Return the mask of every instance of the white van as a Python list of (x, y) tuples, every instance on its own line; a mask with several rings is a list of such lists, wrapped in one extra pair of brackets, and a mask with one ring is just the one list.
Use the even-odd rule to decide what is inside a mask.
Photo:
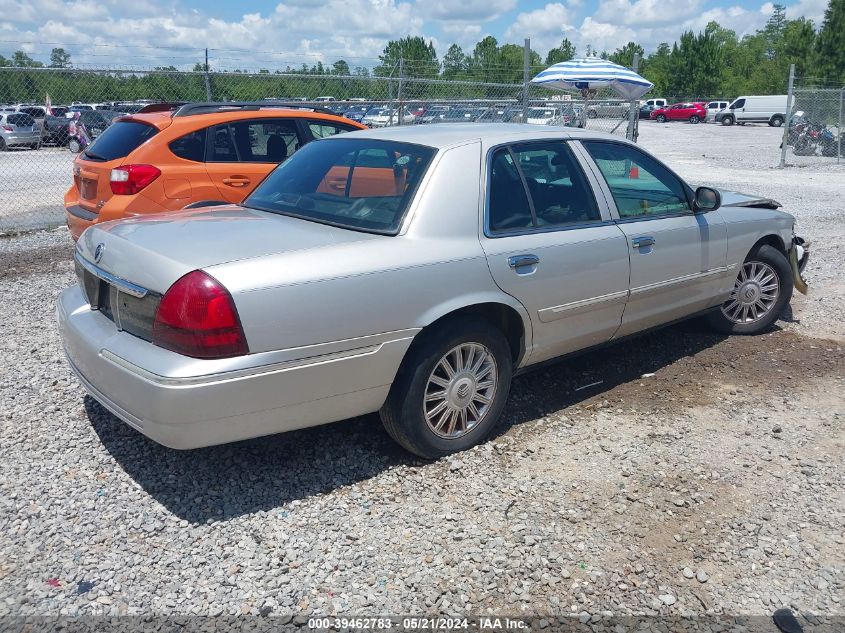
[(779, 127), (784, 124), (787, 102), (787, 95), (753, 95), (738, 97), (723, 110), (716, 115), (715, 120), (726, 126), (755, 122), (765, 122), (774, 127)]
[(648, 100), (640, 101), (640, 107), (645, 105), (649, 105), (656, 109), (665, 107), (668, 103), (667, 99), (663, 98), (653, 98)]
[(715, 121), (716, 114), (721, 111), (728, 107), (730, 101), (719, 100), (708, 102), (705, 107), (706, 109), (706, 115), (705, 122), (711, 122)]

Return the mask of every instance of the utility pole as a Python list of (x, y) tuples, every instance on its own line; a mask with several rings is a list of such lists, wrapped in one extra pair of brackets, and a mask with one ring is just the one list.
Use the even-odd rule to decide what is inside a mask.
[(788, 94), (785, 117), (783, 135), (782, 134), (781, 152), (779, 168), (784, 168), (787, 148), (788, 131), (790, 126), (792, 116), (793, 94), (793, 89), (795, 64), (790, 64), (788, 83)]
[[(636, 143), (637, 137), (637, 130), (639, 115), (639, 103), (637, 99), (631, 99), (629, 103), (628, 116), (629, 116), (628, 125), (626, 133), (626, 138)], [(632, 65), (632, 71), (636, 73), (638, 69), (639, 55), (636, 51), (633, 56)]]
[(206, 98), (208, 102), (212, 101), (212, 95), (210, 82), (209, 69), (208, 54), (208, 50), (206, 47), (205, 52), (204, 75), (205, 90), (206, 92)]
[(402, 56), (399, 61), (399, 77), (397, 93), (398, 104), (397, 115), (397, 125), (402, 125), (403, 109), (403, 90), (404, 68), (404, 59)]
[(523, 81), (523, 114), (521, 119), (524, 124), (527, 120), (527, 111), (529, 107), (529, 97), (530, 63), (530, 38), (525, 38), (524, 43), (524, 58)]

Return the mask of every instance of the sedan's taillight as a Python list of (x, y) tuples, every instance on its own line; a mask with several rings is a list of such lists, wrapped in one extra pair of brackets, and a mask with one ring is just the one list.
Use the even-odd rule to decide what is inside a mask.
[(162, 298), (157, 308), (152, 330), (152, 342), (156, 345), (187, 356), (205, 359), (218, 359), (249, 354), (244, 333), (231, 295), (218, 281), (206, 273), (197, 270), (184, 275), (171, 286)]
[(137, 164), (135, 165), (126, 165), (112, 169), (110, 177), (110, 185), (113, 193), (119, 195), (131, 195), (139, 192), (153, 182), (161, 175), (161, 171), (153, 165)]

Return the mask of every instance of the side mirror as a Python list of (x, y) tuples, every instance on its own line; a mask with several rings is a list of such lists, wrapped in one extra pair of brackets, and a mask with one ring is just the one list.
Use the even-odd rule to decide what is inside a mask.
[(704, 213), (718, 209), (721, 204), (721, 196), (718, 190), (708, 187), (703, 186), (696, 189), (694, 203), (696, 213)]

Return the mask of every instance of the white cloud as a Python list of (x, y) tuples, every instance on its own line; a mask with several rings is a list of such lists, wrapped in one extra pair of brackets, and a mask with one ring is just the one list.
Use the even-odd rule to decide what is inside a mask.
[(577, 36), (575, 40), (579, 56), (586, 53), (586, 46), (589, 45), (598, 52), (606, 50), (610, 52), (628, 42), (636, 40), (636, 32), (629, 27), (595, 20), (591, 17), (586, 17), (577, 31)]
[(700, 11), (703, 0), (675, 0), (669, 4), (662, 0), (636, 0), (632, 3), (628, 0), (602, 0), (592, 18), (599, 23), (611, 24), (640, 25), (676, 24), (686, 18), (694, 15)]
[(571, 24), (573, 17), (573, 10), (561, 3), (548, 3), (543, 8), (520, 13), (504, 33), (506, 41), (519, 43), (526, 37), (531, 38), (532, 49), (544, 52), (557, 45), (574, 28)]
[(449, 21), (476, 21), (487, 22), (495, 19), (517, 7), (517, 0), (465, 0), (459, 3), (452, 0), (417, 0), (415, 8), (419, 15), (431, 19)]

